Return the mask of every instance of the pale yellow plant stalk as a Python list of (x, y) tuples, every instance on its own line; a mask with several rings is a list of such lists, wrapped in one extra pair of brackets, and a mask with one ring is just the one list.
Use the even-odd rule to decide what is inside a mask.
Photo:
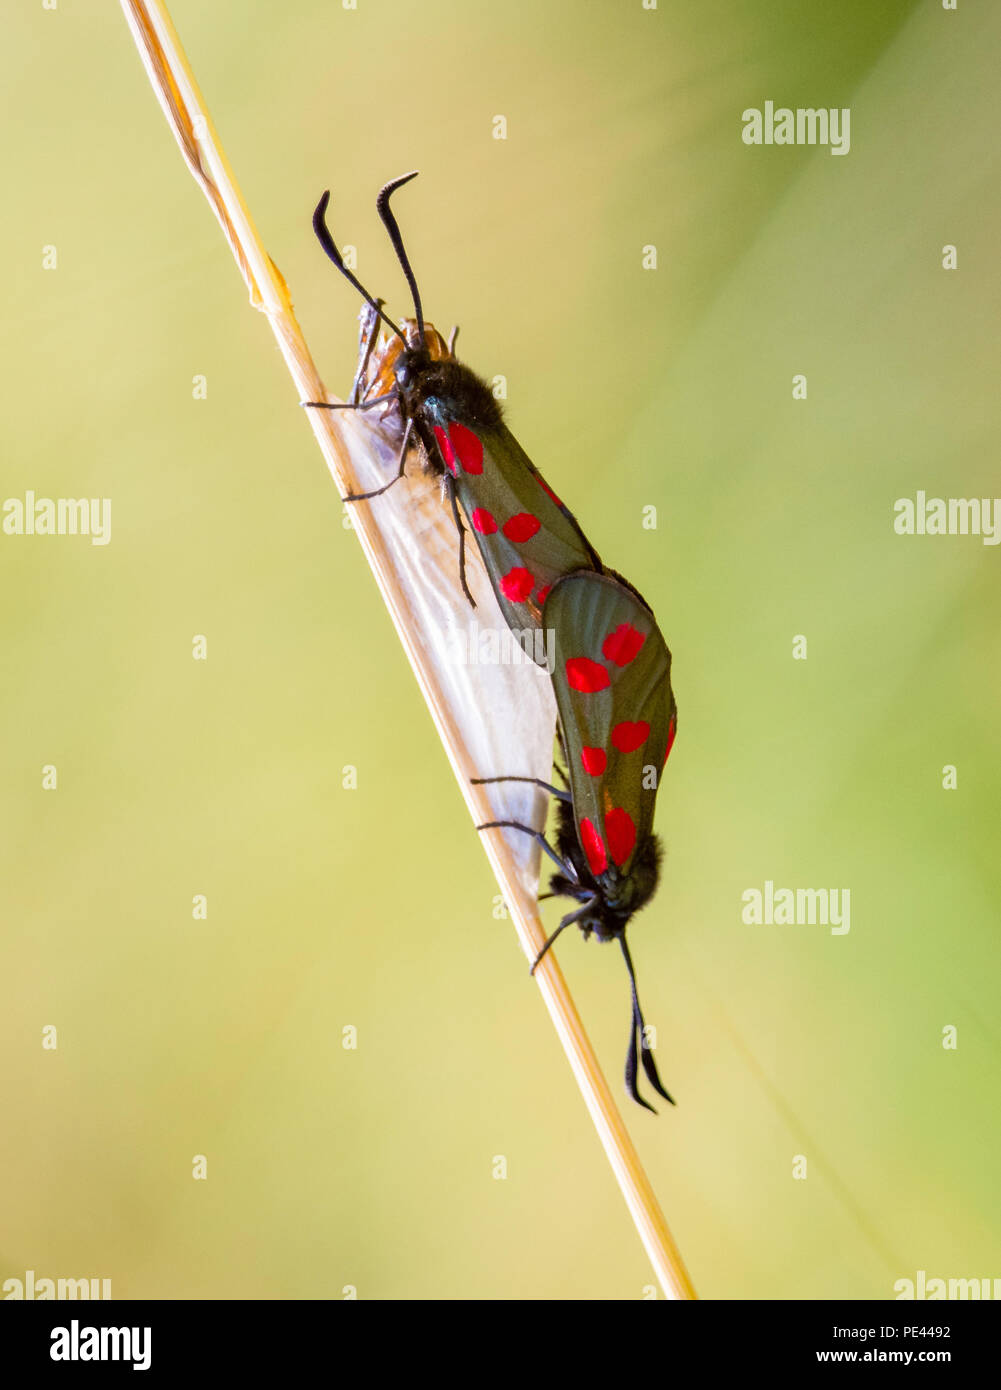
[[(457, 590), (455, 531), (433, 488), (409, 477), (391, 489), (397, 511), (369, 506), (355, 508), (353, 524), (419, 684), (474, 822), (494, 819), (496, 804), (490, 789), (472, 784), (472, 778), (485, 772), (470, 746), (469, 716), (442, 675), (440, 633), (433, 632), (435, 602)], [(250, 291), (251, 303), (267, 315), (301, 401), (329, 399), (299, 328), (285, 281), (264, 249), (223, 152), (165, 6), (157, 0), (122, 0), (122, 6), (153, 88), (190, 169), (215, 212)], [(667, 1298), (694, 1299), (693, 1287), (650, 1184), (601, 1071), (553, 952), (549, 951), (534, 976), (641, 1239)], [(393, 466), (395, 452), (377, 427), (354, 412), (305, 411), (341, 496), (358, 488)], [(534, 866), (496, 830), (481, 837), (527, 959), (534, 959), (546, 938), (537, 910)], [(421, 573), (430, 586), (430, 602), (416, 601), (398, 556), (400, 531), (386, 530), (400, 507), (406, 509), (406, 524), (421, 550)], [(551, 697), (521, 669), (518, 699), (543, 710), (536, 722), (549, 732), (547, 755), (552, 749)], [(470, 580), (477, 603), (489, 609), (492, 597), (474, 550), (470, 552)]]

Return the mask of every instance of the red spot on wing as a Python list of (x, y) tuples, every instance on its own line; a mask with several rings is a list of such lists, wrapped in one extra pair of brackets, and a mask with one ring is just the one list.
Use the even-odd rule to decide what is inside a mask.
[(581, 822), (581, 839), (591, 873), (596, 876), (603, 874), (607, 867), (607, 856), (604, 844), (600, 835), (593, 823), (585, 817)]
[(444, 462), (454, 476), (457, 472), (455, 465), (455, 453), (451, 441), (445, 431), (440, 426), (434, 425), (434, 431)]
[(497, 531), (497, 523), (490, 511), (484, 508), (475, 508), (471, 516), (471, 522), (474, 529), (479, 533), (485, 535), (492, 534)]
[(500, 579), (499, 586), (503, 594), (510, 602), (517, 603), (524, 602), (530, 594), (535, 584), (535, 578), (525, 567), (514, 567)]
[(598, 776), (604, 773), (607, 765), (607, 756), (603, 748), (583, 747), (581, 751), (581, 760), (585, 771), (592, 776)]
[(504, 535), (513, 542), (522, 543), (532, 538), (540, 529), (541, 523), (537, 517), (528, 513), (520, 513), (511, 517), (502, 527)]
[(602, 653), (606, 659), (622, 668), (636, 658), (646, 639), (646, 635), (630, 624), (623, 623), (607, 636), (602, 646)]
[(558, 496), (553, 491), (542, 476), (537, 474), (539, 483), (542, 488), (557, 506), (563, 508), (564, 505)]
[(543, 605), (553, 585), (547, 584), (537, 593), (537, 601), (540, 606)]
[(594, 693), (610, 686), (610, 677), (605, 667), (589, 658), (581, 657), (566, 660), (566, 674), (569, 685), (574, 689), (586, 693)]
[(626, 754), (636, 750), (645, 742), (650, 732), (650, 724), (645, 721), (622, 721), (613, 728), (611, 736), (612, 743), (619, 752)]
[(483, 470), (483, 446), (481, 440), (470, 430), (459, 422), (454, 420), (448, 428), (454, 450), (465, 472), (479, 475)]
[(669, 726), (666, 749), (664, 756), (664, 763), (666, 764), (667, 758), (670, 753), (676, 734), (677, 725), (676, 716), (672, 715)]
[(613, 862), (620, 867), (626, 862), (632, 853), (636, 842), (636, 826), (628, 812), (622, 807), (610, 809), (605, 816), (605, 825), (609, 849)]

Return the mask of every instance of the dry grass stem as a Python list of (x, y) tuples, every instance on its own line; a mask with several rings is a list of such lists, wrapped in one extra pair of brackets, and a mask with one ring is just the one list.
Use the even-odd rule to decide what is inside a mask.
[[(473, 786), (471, 777), (510, 772), (511, 749), (517, 749), (523, 773), (549, 778), (556, 713), (548, 677), (533, 666), (479, 666), (447, 659), (449, 648), (469, 626), (470, 612), (457, 583), (457, 551), (454, 527), (435, 489), (422, 476), (408, 477), (373, 504), (354, 508), (353, 525), (426, 701), (474, 822), (511, 817), (542, 826), (546, 810), (545, 795), (533, 790)], [(300, 400), (329, 400), (300, 331), (285, 282), (264, 249), (227, 162), (165, 6), (155, 0), (121, 0), (124, 11), (152, 85), (190, 169), (218, 219), (249, 290), (252, 304), (267, 315)], [(638, 1231), (667, 1297), (694, 1298), (692, 1285), (583, 1028), (554, 954), (550, 952), (534, 975)], [(348, 412), (305, 411), (341, 496), (386, 481), (395, 463), (394, 435), (371, 419)], [(480, 836), (527, 958), (533, 959), (546, 938), (537, 910), (538, 851), (528, 837), (493, 831)], [(481, 625), (504, 625), (474, 549), (468, 571)]]

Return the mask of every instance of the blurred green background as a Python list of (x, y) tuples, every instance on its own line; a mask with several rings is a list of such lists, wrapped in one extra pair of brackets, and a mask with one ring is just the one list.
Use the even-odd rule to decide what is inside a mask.
[[(462, 356), (485, 375), (506, 374), (510, 425), (607, 558), (649, 596), (673, 651), (681, 729), (657, 816), (669, 852), (662, 890), (630, 935), (674, 1113), (626, 1115), (700, 1294), (720, 1298), (891, 1298), (898, 1278), (1001, 1276), (998, 1203), (999, 551), (974, 537), (896, 537), (892, 502), (903, 495), (994, 496), (998, 489), (999, 9), (912, 3), (532, 3), (177, 3), (172, 14), (238, 179), (331, 389), (346, 391), (354, 363), (358, 301), (315, 246), (308, 219), (320, 190), (332, 185), (331, 227), (359, 250), (359, 274), (401, 314), (409, 305), (373, 203), (382, 181), (415, 166), (422, 176), (397, 202), (430, 319), (462, 324)], [(116, 1297), (422, 1297), (637, 1298), (654, 1281), (508, 923), (492, 919), (493, 881), (413, 680), (264, 321), (250, 309), (226, 244), (174, 145), (115, 4), (10, 9), (2, 49), (5, 143), (3, 496), (111, 496), (113, 542), (0, 535), (2, 856), (0, 1275), (106, 1276)], [(626, 1043), (627, 992), (618, 955), (574, 938), (559, 955), (616, 1092)], [(852, 151), (743, 145), (740, 113), (764, 103), (852, 108)], [(742, 924), (741, 893), (765, 883), (851, 889), (852, 930)], [(42, 791), (42, 765), (58, 766), (58, 791)], [(191, 660), (193, 635), (208, 636), (208, 661)], [(808, 400), (792, 400), (793, 374), (807, 374)]]

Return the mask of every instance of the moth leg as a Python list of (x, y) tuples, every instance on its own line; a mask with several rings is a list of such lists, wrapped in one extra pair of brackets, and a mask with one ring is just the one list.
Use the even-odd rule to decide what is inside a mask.
[(450, 503), (453, 517), (459, 536), (459, 569), (460, 585), (465, 596), (473, 609), (477, 606), (467, 585), (465, 566), (465, 540), (466, 530), (462, 522), (458, 508), (454, 479), (449, 473), (446, 477), (446, 489)]
[(363, 494), (348, 494), (341, 500), (353, 502), (370, 499), (380, 495), (405, 475), (405, 466), (409, 443), (413, 427), (413, 418), (411, 417), (407, 422), (400, 450), (397, 473), (386, 484), (379, 488)]
[(459, 325), (453, 325), (447, 344), (448, 355), (453, 356), (455, 344), (459, 330)]
[(568, 867), (548, 842), (542, 832), (518, 822), (502, 820), (484, 823), (477, 826), (477, 830), (481, 831), (491, 828), (512, 828), (517, 829), (529, 835), (536, 840), (564, 875), (568, 876)]
[(360, 403), (362, 382), (368, 367), (369, 361), (381, 328), (378, 311), (383, 307), (385, 301), (377, 298), (375, 311), (371, 306), (366, 304), (360, 329), (360, 336), (362, 348), (349, 399), (352, 404), (356, 405)]
[(398, 400), (398, 394), (395, 390), (381, 396), (373, 398), (360, 404), (352, 403), (338, 403), (301, 401), (300, 406), (304, 408), (313, 408), (329, 410), (355, 410), (361, 412), (367, 411), (387, 402)]
[(566, 915), (560, 922), (557, 927), (550, 935), (536, 957), (530, 969), (530, 974), (534, 975), (536, 969), (543, 958), (565, 928), (569, 926), (587, 913), (593, 905), (593, 899), (589, 899), (579, 908)]
[(572, 798), (570, 792), (556, 787), (537, 778), (520, 776), (499, 776), (487, 778), (472, 778), (471, 783), (476, 784), (484, 784), (515, 781), (534, 784), (562, 801), (570, 802)]

